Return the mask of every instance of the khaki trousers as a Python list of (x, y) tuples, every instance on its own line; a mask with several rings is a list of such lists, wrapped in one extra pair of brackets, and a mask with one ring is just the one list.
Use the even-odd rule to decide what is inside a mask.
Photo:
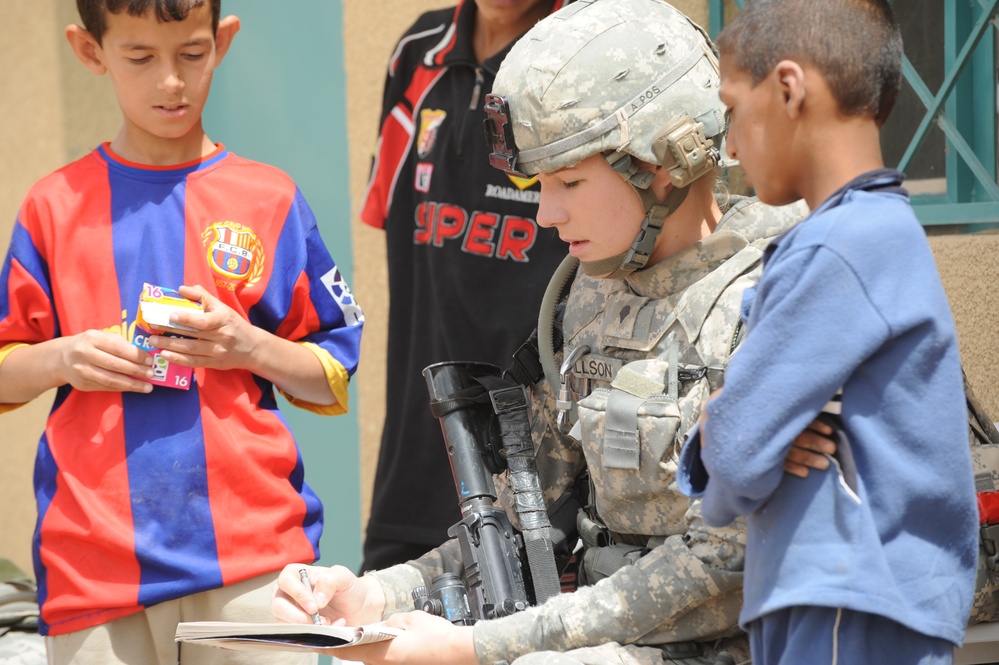
[(214, 621), (273, 622), (270, 606), (278, 573), (272, 573), (229, 586), (161, 603), (142, 611), (105, 624), (62, 635), (45, 637), (49, 665), (316, 665), (318, 658), (313, 654), (274, 652), (240, 652), (202, 645), (174, 642), (177, 623), (184, 621)]

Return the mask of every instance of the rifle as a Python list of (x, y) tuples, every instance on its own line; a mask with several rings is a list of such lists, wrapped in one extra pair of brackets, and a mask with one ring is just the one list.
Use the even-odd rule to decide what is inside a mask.
[[(442, 616), (457, 624), (469, 625), (478, 620), (506, 616), (522, 610), (535, 602), (542, 602), (559, 590), (545, 508), (538, 484), (528, 428), (525, 443), (526, 397), (522, 387), (502, 379), (500, 369), (490, 364), (473, 362), (445, 362), (429, 366), (423, 372), (430, 395), (431, 410), (440, 421), (463, 518), (447, 532), (458, 540), (463, 558), (463, 576), (445, 574), (433, 579), (430, 591), (421, 586), (413, 590), (415, 608)], [(518, 511), (528, 539), (527, 553), (534, 582), (534, 595), (530, 596), (526, 584), (522, 553), (525, 548), (525, 536), (514, 529), (505, 512), (494, 504), (497, 497), (492, 475), (507, 467), (507, 460), (512, 460), (511, 476), (533, 473), (535, 492), (525, 492), (518, 499)], [(495, 414), (509, 414), (518, 410), (524, 413), (514, 414), (516, 432), (511, 433), (510, 419), (504, 420), (503, 433)], [(539, 549), (548, 557), (537, 563)]]

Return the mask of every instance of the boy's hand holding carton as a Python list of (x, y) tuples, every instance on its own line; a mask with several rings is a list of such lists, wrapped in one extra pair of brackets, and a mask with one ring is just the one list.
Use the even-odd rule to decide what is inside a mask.
[(172, 322), (170, 318), (172, 313), (182, 310), (203, 310), (202, 303), (185, 298), (174, 289), (145, 283), (139, 301), (136, 322), (137, 333), (132, 343), (153, 355), (154, 378), (148, 379), (151, 384), (186, 390), (190, 388), (192, 372), (192, 368), (170, 363), (154, 348), (148, 345), (146, 341), (150, 334), (165, 334), (176, 337), (184, 336), (184, 332), (196, 332), (195, 329)]

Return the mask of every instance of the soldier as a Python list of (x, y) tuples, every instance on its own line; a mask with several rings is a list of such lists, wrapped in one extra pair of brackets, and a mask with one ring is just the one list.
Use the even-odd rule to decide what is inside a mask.
[[(383, 619), (408, 629), (392, 641), (344, 649), (342, 657), (370, 662), (518, 664), (727, 663), (746, 659), (745, 641), (738, 628), (745, 535), (741, 523), (724, 529), (705, 528), (698, 506), (678, 493), (674, 476), (680, 448), (710, 392), (721, 385), (726, 362), (740, 339), (739, 312), (743, 290), (758, 279), (763, 247), (802, 216), (803, 207), (775, 208), (719, 192), (719, 151), (725, 128), (724, 108), (719, 101), (717, 60), (706, 34), (681, 13), (660, 0), (580, 0), (542, 20), (514, 46), (497, 75), (490, 103), (494, 164), (523, 175), (537, 175), (543, 186), (537, 222), (556, 229), (574, 259), (556, 274), (550, 293), (559, 293), (561, 280), (572, 280), (561, 323), (562, 346), (554, 357), (543, 354), (546, 378), (531, 387), (537, 465), (549, 506), (568, 504), (580, 487), (578, 525), (584, 548), (580, 574), (585, 586), (518, 613), (462, 628), (412, 608), (411, 590), (445, 571), (461, 573), (461, 555), (454, 540), (409, 563), (355, 577), (345, 568), (309, 568), (314, 598), (300, 581), (298, 565), (283, 571), (272, 607), (278, 620), (309, 622), (309, 613), (319, 611), (324, 620), (361, 624)], [(827, 465), (808, 450), (827, 450), (828, 442), (806, 430), (788, 460), (789, 469), (800, 474)], [(540, 330), (541, 347), (551, 346), (551, 331)]]

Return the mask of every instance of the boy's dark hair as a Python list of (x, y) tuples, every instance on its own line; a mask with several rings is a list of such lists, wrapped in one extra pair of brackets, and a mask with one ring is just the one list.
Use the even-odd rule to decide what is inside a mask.
[(782, 59), (802, 61), (814, 67), (824, 76), (841, 111), (848, 115), (869, 114), (880, 127), (886, 120), (896, 101), (901, 79), (902, 45), (901, 34), (889, 0), (748, 0), (745, 7), (715, 40), (720, 52), (734, 57), (737, 68), (747, 72), (755, 85), (764, 79)]
[(103, 35), (107, 28), (106, 15), (125, 12), (131, 16), (142, 17), (151, 7), (160, 22), (177, 21), (184, 20), (192, 9), (202, 6), (208, 3), (211, 9), (213, 35), (217, 30), (220, 18), (221, 0), (77, 0), (78, 11), (85, 29), (101, 44)]

